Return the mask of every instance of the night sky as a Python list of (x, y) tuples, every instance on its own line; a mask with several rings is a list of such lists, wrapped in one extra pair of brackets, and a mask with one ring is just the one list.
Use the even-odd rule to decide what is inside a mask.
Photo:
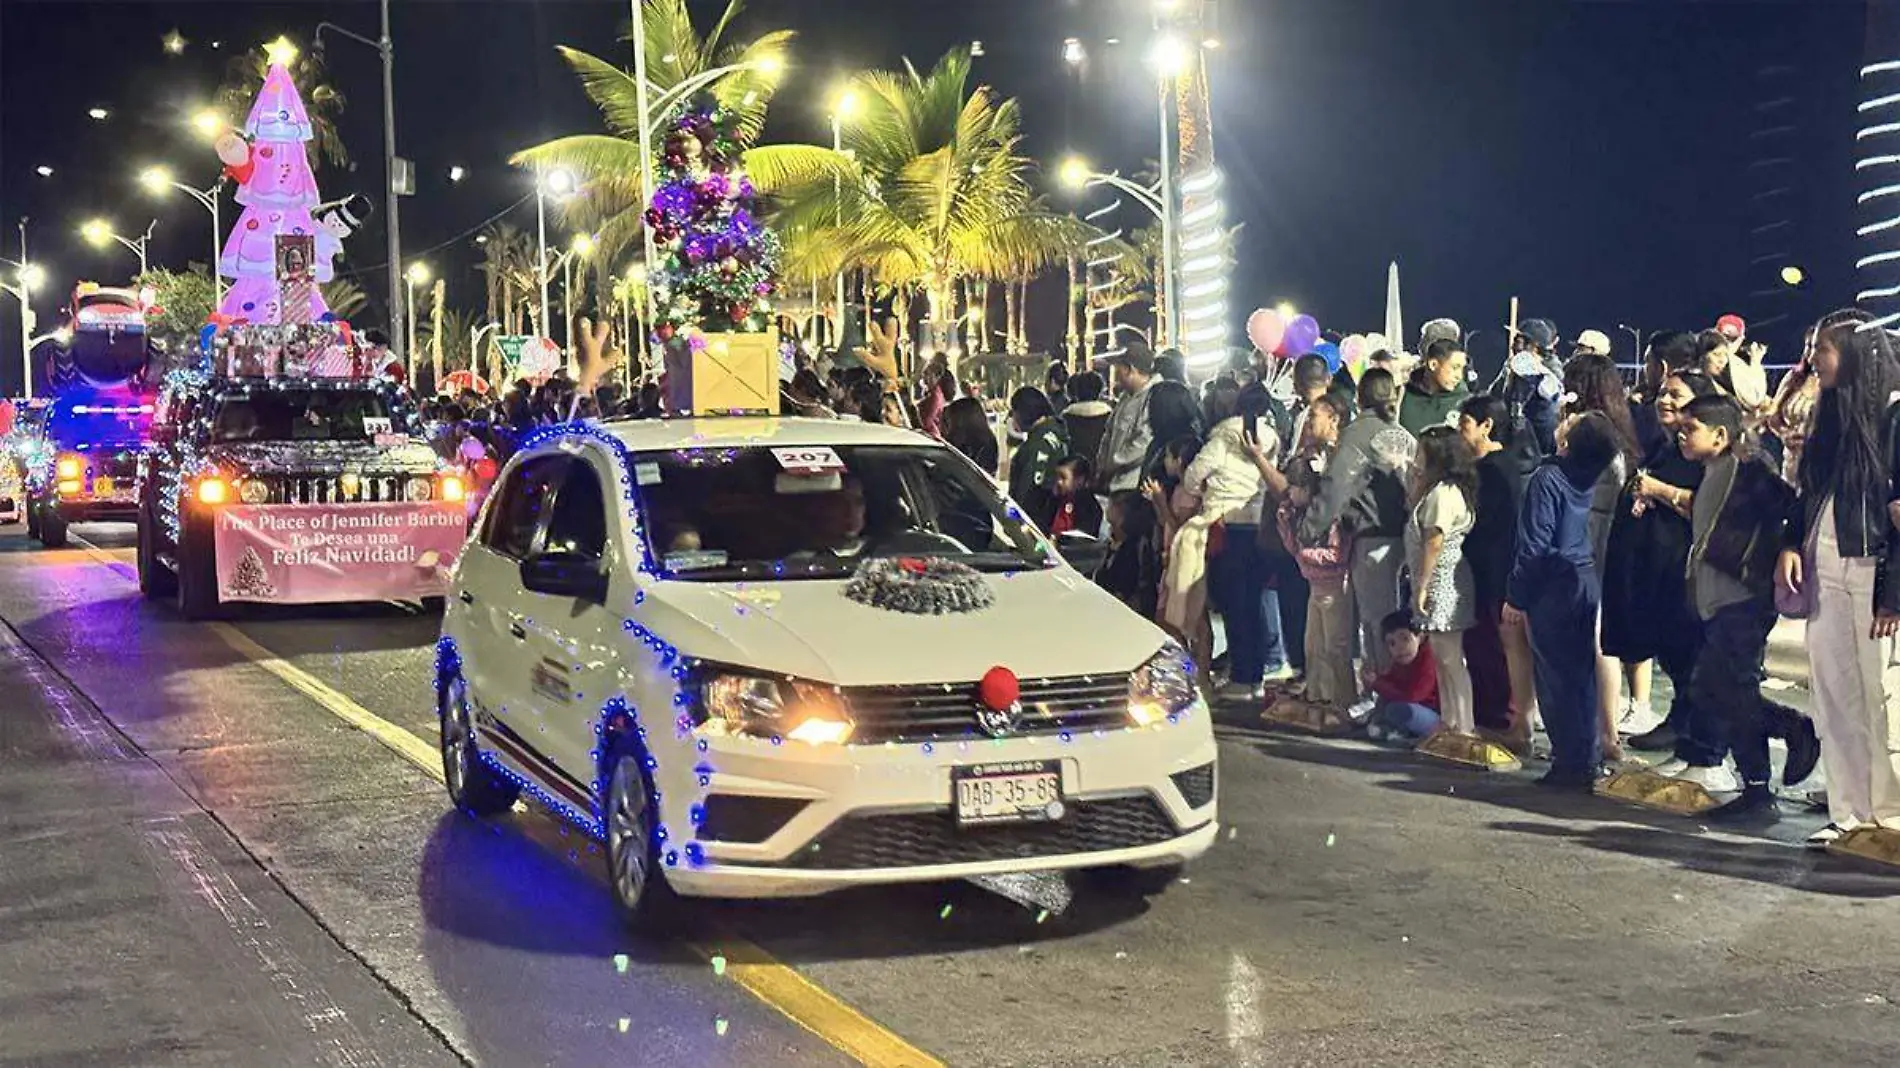
[[(1583, 328), (1643, 327), (1703, 327), (1728, 310), (1743, 314), (1785, 359), (1797, 324), (1852, 300), (1855, 76), (1867, 53), (1867, 4), (1858, 0), (1603, 0), (1224, 0), (1213, 72), (1216, 144), (1242, 222), (1235, 313), (1288, 298), (1345, 332), (1380, 328), (1387, 260), (1401, 262), (1408, 328), (1441, 314), (1483, 331), (1473, 349), (1492, 362), (1511, 294), (1571, 336)], [(377, 5), (367, 2), (88, 3), (83, 0), (3, 0), (0, 12), (0, 257), (17, 258), (17, 218), (29, 215), (29, 252), (53, 277), (36, 302), (44, 329), (75, 278), (122, 282), (135, 268), (130, 252), (90, 249), (75, 234), (81, 219), (104, 214), (130, 235), (157, 216), (152, 263), (175, 267), (208, 257), (209, 217), (181, 195), (155, 203), (133, 181), (141, 166), (165, 161), (183, 181), (208, 184), (218, 164), (182, 122), (217, 86), (231, 51), (286, 34), (302, 45), (325, 18), (374, 37)], [(482, 290), (465, 233), (527, 192), (526, 177), (504, 165), (508, 153), (553, 135), (599, 131), (596, 114), (553, 47), (560, 43), (624, 61), (625, 0), (395, 0), (398, 151), (417, 162), (420, 190), (403, 204), (404, 251), (448, 272), (450, 306), (478, 306)], [(767, 140), (821, 139), (827, 89), (847, 68), (931, 63), (946, 47), (981, 39), (978, 78), (1025, 101), (1028, 152), (1052, 163), (1072, 147), (1100, 166), (1132, 171), (1156, 154), (1155, 105), (1141, 65), (1147, 5), (1129, 0), (753, 0), (739, 32), (795, 28), (793, 72), (775, 100)], [(340, 125), (358, 171), (318, 170), (326, 199), (360, 191), (378, 201), (378, 220), (346, 245), (346, 264), (373, 295), (382, 293), (380, 69), (373, 50), (339, 39), (329, 46), (331, 82), (349, 98)], [(18, 392), (16, 309), (10, 298), (0, 308), (0, 391)], [(1054, 345), (1063, 327), (1057, 287), (1031, 310), (1032, 342)], [(1060, 61), (1061, 41), (1072, 34), (1087, 43), (1093, 60), (1079, 78)], [(182, 57), (165, 54), (160, 39), (175, 26), (191, 43)], [(1776, 280), (1787, 263), (1808, 272), (1799, 291)], [(694, 0), (709, 26), (722, 0)], [(532, 231), (531, 201), (510, 220)], [(459, 163), (471, 177), (452, 186), (446, 170)]]

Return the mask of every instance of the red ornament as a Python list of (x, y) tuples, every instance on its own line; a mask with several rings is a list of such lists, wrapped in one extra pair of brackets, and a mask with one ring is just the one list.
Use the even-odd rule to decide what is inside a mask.
[(921, 558), (907, 557), (896, 561), (900, 569), (910, 574), (921, 575), (927, 573), (928, 563)]
[(999, 665), (988, 670), (978, 684), (978, 697), (985, 707), (995, 711), (1007, 711), (1016, 705), (1020, 698), (1020, 684), (1016, 675), (1009, 669)]

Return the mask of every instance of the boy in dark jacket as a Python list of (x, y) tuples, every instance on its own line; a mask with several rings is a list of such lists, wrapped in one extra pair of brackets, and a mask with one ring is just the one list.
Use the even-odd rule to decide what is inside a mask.
[(1780, 533), (1794, 505), (1794, 492), (1760, 456), (1738, 456), (1744, 418), (1738, 405), (1726, 396), (1704, 396), (1685, 407), (1677, 434), (1683, 456), (1704, 466), (1704, 480), (1694, 492), (1666, 487), (1651, 499), (1688, 517), (1694, 530), (1686, 573), (1690, 600), (1704, 631), (1692, 676), (1689, 725), (1673, 761), (1657, 770), (1717, 790), (1734, 790), (1736, 783), (1723, 765), (1732, 748), (1740, 778), (1740, 795), (1706, 814), (1712, 820), (1775, 816), (1768, 742), (1771, 735), (1788, 739), (1790, 755), (1783, 781), (1790, 783), (1804, 779), (1818, 758), (1819, 744), (1812, 723), (1786, 707), (1766, 702), (1760, 692), (1767, 641), (1777, 619), (1773, 588)]

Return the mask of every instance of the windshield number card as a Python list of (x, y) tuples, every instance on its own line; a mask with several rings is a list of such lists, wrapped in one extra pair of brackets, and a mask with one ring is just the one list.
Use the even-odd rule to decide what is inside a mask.
[(392, 427), (392, 421), (386, 417), (365, 416), (363, 420), (363, 430), (365, 435), (374, 439), (378, 437), (390, 434)]
[(788, 473), (805, 476), (819, 476), (844, 473), (846, 466), (833, 448), (824, 446), (806, 447), (776, 447), (771, 449), (772, 454), (782, 469)]
[(1026, 761), (952, 768), (953, 807), (957, 824), (961, 827), (1060, 820), (1064, 814), (1059, 761)]

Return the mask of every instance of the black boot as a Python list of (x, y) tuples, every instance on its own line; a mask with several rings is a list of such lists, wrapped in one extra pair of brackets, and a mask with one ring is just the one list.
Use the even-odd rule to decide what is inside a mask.
[(1812, 773), (1820, 758), (1820, 741), (1812, 721), (1805, 717), (1799, 717), (1797, 726), (1792, 729), (1787, 740), (1788, 756), (1784, 769), (1783, 786), (1791, 786), (1805, 780)]
[(1746, 784), (1738, 796), (1726, 803), (1704, 813), (1703, 817), (1712, 822), (1769, 822), (1779, 818), (1778, 806), (1774, 793), (1765, 784)]
[(1642, 751), (1673, 751), (1677, 746), (1679, 739), (1678, 733), (1672, 725), (1666, 722), (1649, 731), (1626, 740), (1627, 746)]

